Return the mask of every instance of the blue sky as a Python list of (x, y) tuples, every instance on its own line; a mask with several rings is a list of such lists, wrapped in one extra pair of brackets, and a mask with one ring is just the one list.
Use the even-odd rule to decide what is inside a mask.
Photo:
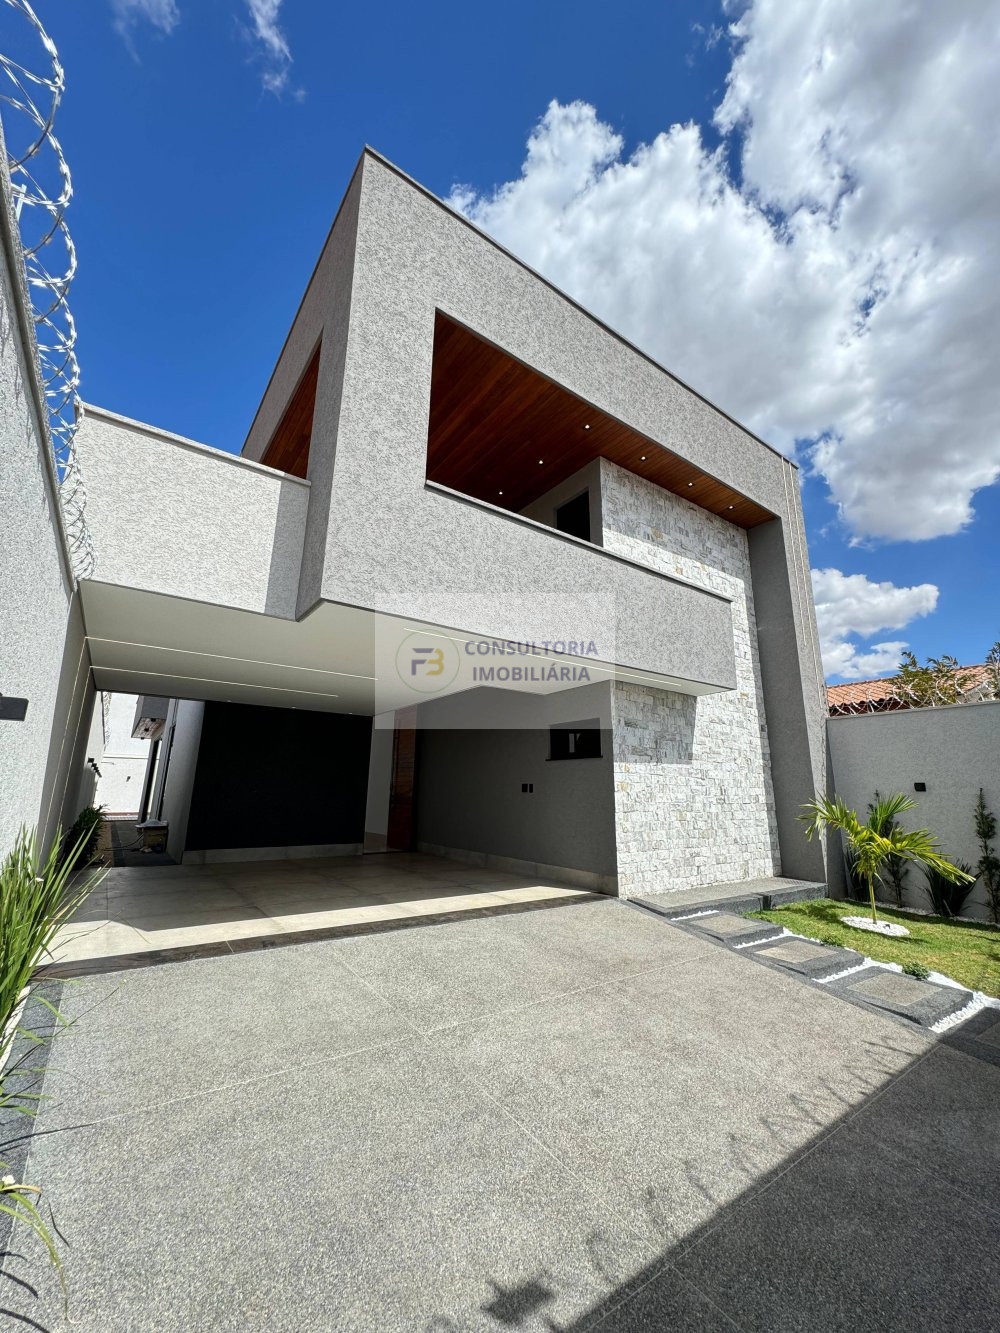
[[(69, 220), (81, 263), (72, 294), (85, 399), (222, 448), (238, 451), (362, 144), (369, 142), (435, 192), (454, 201), (585, 303), (602, 265), (634, 262), (642, 289), (658, 293), (653, 305), (631, 298), (623, 267), (621, 306), (598, 312), (780, 447), (800, 450), (812, 566), (839, 574), (816, 586), (832, 674), (864, 675), (867, 662), (886, 670), (898, 645), (977, 662), (1000, 633), (1000, 503), (996, 389), (968, 352), (949, 360), (978, 322), (995, 329), (995, 242), (969, 225), (973, 205), (943, 215), (939, 197), (957, 192), (949, 173), (976, 156), (975, 119), (995, 125), (989, 72), (965, 69), (968, 104), (952, 106), (952, 139), (928, 144), (925, 158), (904, 161), (942, 36), (930, 31), (893, 103), (877, 110), (882, 136), (857, 136), (887, 80), (856, 55), (871, 6), (837, 0), (831, 32), (816, 31), (812, 6), (803, 5), (799, 31), (775, 0), (751, 5), (736, 36), (718, 4), (576, 3), (351, 7), (297, 0), (99, 0), (81, 6), (42, 3), (38, 10), (58, 46), (69, 84), (57, 126), (75, 181)], [(845, 84), (830, 93), (792, 77), (841, 40)], [(865, 282), (876, 312), (847, 361), (838, 363)], [(583, 222), (616, 218), (603, 253), (573, 242)], [(868, 36), (869, 51), (892, 39), (893, 0)], [(613, 199), (627, 181), (636, 199), (634, 236)], [(831, 116), (844, 160), (818, 163), (817, 143), (829, 144)], [(982, 304), (955, 285), (963, 261)], [(966, 33), (971, 63), (984, 35)]]

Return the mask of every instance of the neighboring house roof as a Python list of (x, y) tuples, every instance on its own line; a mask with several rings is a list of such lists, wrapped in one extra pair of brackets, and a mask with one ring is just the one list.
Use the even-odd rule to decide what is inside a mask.
[[(827, 694), (830, 716), (901, 710), (920, 705), (898, 694), (895, 686), (896, 676), (827, 686)], [(961, 696), (970, 701), (992, 697), (990, 670), (985, 664), (957, 667), (952, 674), (968, 678)]]

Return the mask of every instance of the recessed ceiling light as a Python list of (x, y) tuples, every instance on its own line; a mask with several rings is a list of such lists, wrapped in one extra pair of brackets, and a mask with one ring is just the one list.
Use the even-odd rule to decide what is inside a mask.
[(539, 465), (543, 465), (545, 460), (539, 459), (538, 462)]
[(501, 490), (497, 493), (501, 496), (504, 494), (503, 490)]
[(730, 504), (728, 507), (729, 510), (732, 510), (734, 507), (734, 505)]
[(688, 487), (693, 487), (694, 485), (694, 481), (690, 481), (687, 483)]
[(583, 428), (586, 430), (590, 430), (590, 425), (585, 423)]
[(645, 461), (646, 459), (646, 455), (642, 455), (641, 457), (640, 455), (640, 461)]

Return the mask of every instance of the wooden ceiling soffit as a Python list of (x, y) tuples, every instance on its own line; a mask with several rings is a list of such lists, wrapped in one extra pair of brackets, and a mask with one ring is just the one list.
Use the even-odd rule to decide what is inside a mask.
[(428, 436), (427, 479), (515, 513), (600, 456), (746, 529), (773, 518), (772, 513), (659, 444), (592, 405), (439, 312), (436, 317)]
[(311, 436), (319, 368), (320, 348), (317, 347), (291, 398), (279, 423), (260, 461), (264, 465), (304, 479), (307, 477)]

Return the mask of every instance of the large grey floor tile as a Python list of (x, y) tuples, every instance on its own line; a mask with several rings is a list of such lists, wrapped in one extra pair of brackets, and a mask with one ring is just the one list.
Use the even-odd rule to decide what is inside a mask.
[[(957, 1187), (1000, 1212), (1000, 1069), (939, 1044), (881, 1097), (864, 1106), (854, 1123), (875, 1143), (889, 1142), (920, 1165), (938, 1172)], [(1000, 1240), (1000, 1217), (996, 1230)]]
[(996, 1266), (997, 1214), (987, 1214), (908, 1154), (898, 1152), (870, 1133), (848, 1127), (837, 1132), (745, 1205), (717, 1218), (718, 1224), (676, 1261), (682, 1273), (747, 1330), (876, 1333), (930, 1329), (945, 1331), (994, 1329), (1000, 1302), (1000, 1274)]
[[(797, 1002), (802, 984), (713, 948), (711, 956), (595, 990), (440, 1031), (431, 1039), (451, 1055), (456, 1067), (544, 1140), (555, 1153), (595, 1180), (614, 1203), (666, 1243), (680, 1242), (722, 1206), (731, 1203), (824, 1134), (923, 1053), (927, 1039), (898, 1043), (896, 1027), (888, 1020), (850, 1010), (826, 1032), (827, 1011), (844, 1009), (827, 998), (819, 1017), (775, 1034), (781, 1056), (772, 1056), (771, 1043), (739, 996), (741, 968), (753, 978), (747, 1000), (758, 1004), (772, 1023)], [(862, 1036), (839, 1049), (852, 1024)], [(702, 994), (708, 976), (714, 996)]]
[(372, 986), (410, 1016), (426, 1032), (634, 973), (646, 968), (690, 958), (714, 948), (659, 921), (639, 914), (614, 901), (576, 904), (343, 942), (346, 962)]
[[(493, 1330), (505, 1326), (495, 1313), (517, 1312), (516, 1327), (530, 1331), (572, 1326), (656, 1256), (605, 1206), (599, 1195), (454, 1076), (447, 1063), (398, 1047), (272, 1078), (252, 1086), (36, 1140), (28, 1171), (45, 1182), (63, 1237), (74, 1331), (142, 1330), (247, 1333), (251, 1330)], [(23, 1261), (7, 1258), (7, 1271), (38, 1288), (39, 1296), (8, 1281), (1, 1304), (56, 1333), (63, 1329), (54, 1281), (35, 1251)]]
[(65, 985), (60, 1008), (76, 1021), (70, 1033), (61, 1039), (46, 1082), (47, 1103), (41, 1115), (46, 1124), (77, 1123), (171, 1100), (319, 1059), (386, 1044), (413, 1033), (412, 1025), (339, 962), (337, 941), (245, 953), (91, 977)]
[(707, 1061), (746, 1057), (766, 1080), (794, 1094), (803, 1111), (816, 1104), (817, 1124), (825, 1123), (829, 1113), (854, 1107), (934, 1045), (933, 1039), (915, 1026), (900, 1024), (877, 1011), (845, 1004), (822, 986), (778, 970), (759, 967), (741, 953), (714, 949), (691, 970), (657, 969), (615, 983), (623, 1001), (642, 1013), (661, 1015), (679, 1034), (686, 1030), (698, 1040)]
[(559, 1333), (733, 1333), (739, 1326), (690, 1283), (671, 1265), (657, 1265), (655, 1273), (636, 1286), (616, 1292), (607, 1304), (608, 1308), (599, 1308), (593, 1316), (561, 1329)]

